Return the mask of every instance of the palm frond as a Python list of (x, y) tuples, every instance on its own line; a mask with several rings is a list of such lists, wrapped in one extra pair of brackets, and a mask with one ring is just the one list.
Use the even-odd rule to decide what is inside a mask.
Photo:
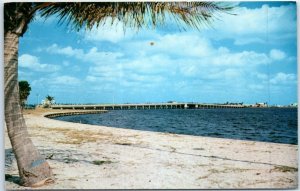
[(227, 3), (215, 2), (94, 2), (96, 3), (88, 2), (73, 2), (71, 3), (48, 3), (46, 7), (42, 4), (37, 4), (36, 9), (39, 10), (43, 17), (48, 17), (52, 15), (58, 15), (60, 18), (59, 22), (68, 24), (74, 26), (75, 29), (79, 29), (83, 27), (90, 29), (94, 26), (98, 26), (105, 23), (108, 18), (112, 18), (112, 23), (116, 20), (124, 22), (124, 26), (138, 29), (144, 27), (153, 27), (164, 24), (168, 16), (178, 24), (178, 26), (183, 28), (192, 27), (199, 29), (202, 25), (209, 24), (219, 13), (228, 13), (230, 14), (234, 7)]
[(5, 35), (8, 31), (12, 31), (21, 35), (27, 30), (27, 23), (30, 23), (33, 18), (33, 15), (29, 13), (32, 11), (32, 7), (33, 3), (21, 2), (17, 3), (11, 2), (9, 3), (5, 3), (4, 6), (4, 31)]

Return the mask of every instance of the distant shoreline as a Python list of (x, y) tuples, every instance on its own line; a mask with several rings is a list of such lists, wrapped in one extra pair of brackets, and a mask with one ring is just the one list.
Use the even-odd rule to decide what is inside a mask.
[(56, 112), (49, 114), (45, 114), (44, 117), (51, 118), (53, 118), (61, 116), (65, 116), (78, 115), (93, 114), (100, 114), (109, 112), (106, 110), (95, 110), (83, 111), (79, 111), (73, 110), (75, 111), (70, 111), (66, 112), (62, 111), (63, 112)]

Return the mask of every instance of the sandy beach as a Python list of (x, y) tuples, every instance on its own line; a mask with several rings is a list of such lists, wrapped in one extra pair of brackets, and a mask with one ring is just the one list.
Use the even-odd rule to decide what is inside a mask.
[[(298, 184), (298, 150), (297, 145), (282, 144), (226, 139), (143, 131), (65, 122), (47, 118), (43, 115), (60, 111), (40, 109), (40, 110), (27, 110), (24, 115), (31, 138), (42, 154), (47, 157), (50, 165), (53, 170), (55, 182), (38, 188), (41, 189), (165, 189), (190, 189), (213, 188), (297, 188)], [(13, 155), (10, 143), (5, 129), (5, 159), (6, 189), (27, 189), (18, 185), (18, 174), (16, 162)]]

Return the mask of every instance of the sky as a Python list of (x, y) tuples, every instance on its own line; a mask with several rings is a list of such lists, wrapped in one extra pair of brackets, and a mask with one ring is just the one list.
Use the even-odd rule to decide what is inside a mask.
[(247, 103), (266, 102), (273, 104), (285, 105), (297, 102), (297, 47), (296, 4), (289, 2), (241, 2), (233, 12), (237, 15), (223, 14), (218, 14), (210, 26), (204, 26), (199, 30), (192, 29), (180, 30), (175, 23), (168, 22), (162, 27), (137, 31), (127, 28), (124, 34), (122, 22), (115, 23), (111, 26), (107, 24), (98, 28), (94, 28), (90, 31), (74, 31), (64, 24), (58, 24), (58, 19), (54, 16), (45, 20), (38, 15), (22, 38), (19, 45), (19, 80), (25, 80), (30, 83), (32, 90), (28, 99), (28, 103), (33, 104), (39, 103), (48, 95), (53, 96), (57, 103), (74, 103), (79, 104), (168, 102), (166, 101), (212, 103), (239, 102)]

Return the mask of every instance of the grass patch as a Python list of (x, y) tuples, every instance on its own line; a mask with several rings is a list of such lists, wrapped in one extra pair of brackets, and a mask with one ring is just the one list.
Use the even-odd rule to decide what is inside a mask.
[(44, 158), (46, 159), (49, 160), (47, 159), (52, 159), (54, 155), (54, 153), (52, 153), (48, 155)]
[(133, 144), (131, 143), (125, 143), (127, 142), (122, 143), (116, 142), (118, 143), (114, 143), (118, 145), (122, 145), (129, 146)]
[(64, 158), (64, 162), (67, 163), (79, 162), (78, 161), (77, 159), (68, 158)]
[(193, 150), (206, 150), (203, 148), (193, 148)]
[(91, 162), (96, 165), (110, 164), (113, 162), (111, 161), (107, 160), (109, 161), (99, 160), (95, 160)]
[(79, 144), (89, 142), (96, 142), (97, 140), (101, 140), (102, 136), (97, 133), (90, 131), (86, 130), (82, 131), (77, 130), (73, 130), (66, 128), (49, 128), (49, 131), (53, 131), (63, 133), (66, 137), (66, 139), (65, 140), (57, 141), (57, 143), (68, 144)]
[(298, 168), (286, 166), (275, 166), (273, 170), (283, 172), (297, 172), (298, 170)]
[(206, 167), (211, 165), (203, 164), (199, 164), (196, 166), (201, 167)]
[(198, 177), (197, 180), (203, 179), (207, 179), (211, 174), (209, 174), (207, 175)]
[(225, 173), (227, 171), (225, 170), (211, 169), (207, 170), (212, 173)]
[(225, 168), (221, 170), (215, 169), (214, 168), (212, 169), (207, 170), (212, 173), (218, 173), (216, 174), (220, 173), (224, 173), (239, 172), (244, 172), (249, 170), (251, 169), (236, 168)]
[(170, 146), (171, 152), (175, 152), (176, 150), (176, 148), (171, 146), (171, 148)]

